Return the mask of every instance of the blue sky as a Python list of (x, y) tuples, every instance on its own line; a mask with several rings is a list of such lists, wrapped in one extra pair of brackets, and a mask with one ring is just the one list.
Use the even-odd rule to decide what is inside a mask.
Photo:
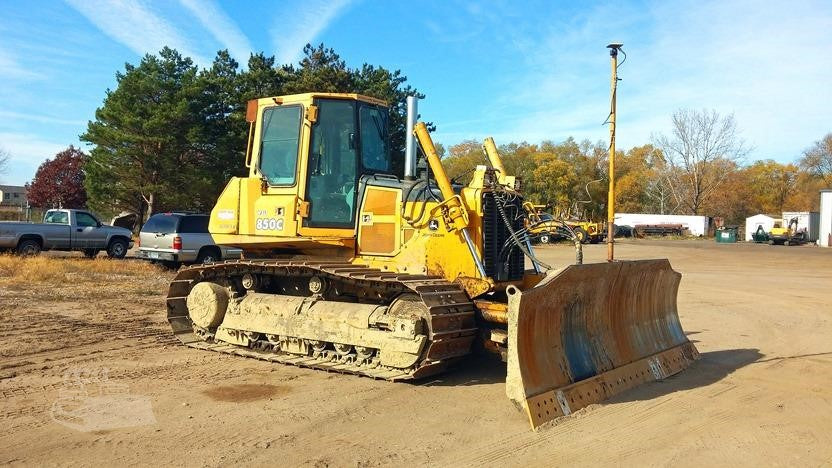
[(226, 48), (242, 63), (251, 50), (264, 51), (285, 62), (295, 62), (307, 41), (334, 47), (352, 67), (364, 62), (400, 69), (427, 98), (419, 107), (424, 119), (437, 123), (436, 140), (446, 144), (492, 135), (498, 142), (576, 139), (605, 140), (609, 93), (609, 59), (604, 45), (612, 41), (622, 41), (629, 58), (620, 70), (618, 145), (624, 149), (650, 141), (651, 135), (669, 131), (670, 115), (678, 108), (712, 108), (722, 113), (734, 113), (742, 136), (754, 149), (749, 158), (793, 161), (813, 142), (831, 131), (832, 67), (828, 49), (832, 32), (832, 2), (696, 1), (666, 2), (505, 2), (326, 0), (249, 1), (183, 0), (143, 1), (83, 0), (0, 1), (0, 144), (12, 157), (8, 173), (0, 176), (3, 183), (22, 184), (31, 179), (40, 162), (77, 140), (125, 62), (136, 63), (142, 54), (169, 45), (193, 57), (200, 64), (208, 64), (217, 49)]

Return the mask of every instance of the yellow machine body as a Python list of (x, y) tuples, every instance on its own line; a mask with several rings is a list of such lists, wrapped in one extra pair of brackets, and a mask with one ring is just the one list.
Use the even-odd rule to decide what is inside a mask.
[[(209, 228), (217, 243), (241, 247), (250, 257), (270, 253), (339, 257), (352, 262), (394, 272), (418, 273), (443, 277), (451, 281), (460, 280), (477, 283), (476, 291), (486, 292), (493, 285), (479, 274), (460, 233), (448, 225), (449, 220), (442, 215), (441, 200), (423, 202), (403, 201), (403, 188), (368, 185), (358, 202), (355, 228), (310, 227), (304, 220), (309, 218), (310, 208), (316, 201), (310, 192), (306, 175), (310, 169), (310, 149), (311, 129), (317, 117), (316, 99), (347, 100), (383, 107), (385, 103), (370, 97), (353, 94), (311, 93), (255, 100), (250, 105), (251, 116), (262, 123), (265, 110), (278, 106), (299, 106), (303, 117), (298, 144), (297, 174), (293, 183), (282, 186), (272, 186), (265, 181), (261, 162), (261, 145), (250, 144), (247, 159), (249, 176), (231, 178), (212, 211)], [(479, 173), (470, 185), (459, 190), (458, 198), (467, 216), (467, 226), (477, 246), (482, 236), (481, 213), (483, 174)], [(262, 125), (252, 125), (250, 141), (262, 141)]]
[[(244, 248), (244, 260), (182, 268), (170, 285), (167, 301), (168, 318), (175, 336), (189, 346), (289, 364), (393, 380), (421, 378), (441, 372), (471, 352), (474, 340), (508, 362), (507, 393), (535, 427), (648, 380), (660, 379), (686, 368), (698, 355), (680, 328), (675, 297), (680, 277), (665, 260), (627, 261), (570, 266), (543, 272), (526, 233), (529, 219), (516, 178), (506, 172), (491, 138), (483, 146), (490, 165), (477, 168), (468, 186), (452, 186), (423, 122), (412, 130), (430, 171), (403, 178), (392, 169), (386, 102), (356, 94), (310, 93), (252, 100), (246, 112), (250, 127), (246, 160), (249, 175), (230, 179), (212, 211), (209, 228), (217, 243)], [(535, 269), (524, 269), (527, 256)]]

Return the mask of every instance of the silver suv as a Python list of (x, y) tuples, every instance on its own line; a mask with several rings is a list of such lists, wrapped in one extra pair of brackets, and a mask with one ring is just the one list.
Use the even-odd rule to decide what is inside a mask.
[(208, 230), (209, 216), (201, 214), (175, 212), (153, 214), (142, 227), (139, 237), (139, 258), (162, 262), (172, 265), (177, 265), (181, 263), (204, 263), (233, 258), (241, 258), (242, 249), (217, 245)]

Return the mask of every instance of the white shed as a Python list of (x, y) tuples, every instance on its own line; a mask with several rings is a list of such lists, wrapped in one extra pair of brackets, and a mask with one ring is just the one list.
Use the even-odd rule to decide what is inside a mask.
[(819, 227), (819, 235), (818, 242), (821, 247), (832, 247), (832, 189), (820, 190), (820, 204)]
[(745, 219), (745, 241), (753, 241), (753, 235), (761, 226), (766, 233), (769, 233), (774, 224), (775, 218), (769, 216), (764, 214), (758, 214)]

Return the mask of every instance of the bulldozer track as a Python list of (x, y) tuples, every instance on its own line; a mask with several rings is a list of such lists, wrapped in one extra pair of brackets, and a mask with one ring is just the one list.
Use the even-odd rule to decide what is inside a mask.
[[(468, 354), (477, 331), (474, 320), (475, 307), (461, 287), (439, 277), (389, 272), (341, 261), (259, 260), (235, 260), (224, 262), (183, 268), (171, 282), (167, 298), (167, 316), (174, 334), (183, 344), (195, 348), (327, 371), (359, 375), (393, 381), (421, 378), (441, 372), (452, 362)], [(427, 309), (428, 344), (418, 364), (406, 369), (362, 365), (344, 360), (334, 360), (328, 356), (307, 356), (238, 346), (210, 340), (206, 342), (196, 334), (188, 314), (186, 302), (189, 291), (200, 281), (242, 275), (246, 273), (265, 274), (277, 277), (319, 276), (360, 285), (365, 292), (364, 299), (389, 304), (392, 299), (403, 293), (414, 293), (419, 296)]]

